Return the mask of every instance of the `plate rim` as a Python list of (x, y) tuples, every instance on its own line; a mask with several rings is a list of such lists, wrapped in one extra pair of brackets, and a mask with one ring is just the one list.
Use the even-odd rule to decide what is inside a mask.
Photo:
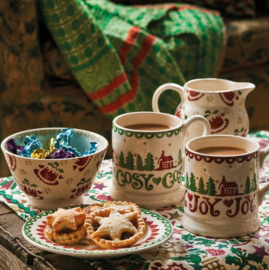
[[(50, 213), (57, 211), (57, 209), (47, 210), (38, 214), (26, 221), (22, 228), (22, 234), (26, 241), (42, 250), (48, 251), (53, 253), (75, 257), (80, 258), (98, 258), (119, 257), (124, 256), (133, 253), (139, 253), (156, 247), (160, 245), (169, 239), (170, 239), (173, 234), (173, 227), (170, 221), (166, 218), (159, 214), (152, 211), (148, 209), (141, 208), (141, 214), (145, 215), (149, 215), (157, 221), (165, 221), (164, 223), (162, 222), (164, 226), (164, 230), (167, 231), (162, 237), (164, 238), (156, 243), (154, 242), (147, 246), (143, 246), (139, 248), (132, 248), (128, 249), (128, 247), (123, 249), (123, 251), (119, 252), (119, 249), (115, 250), (105, 250), (102, 252), (95, 253), (90, 251), (84, 252), (74, 252), (73, 250), (67, 251), (69, 250), (60, 250), (48, 247), (35, 242), (26, 235), (25, 231), (27, 231), (26, 226), (33, 226), (36, 221), (47, 216)], [(68, 207), (62, 207), (65, 209), (76, 207), (77, 206), (70, 206)], [(81, 207), (88, 206), (88, 204), (78, 206)], [(33, 222), (33, 224), (29, 225), (29, 222)], [(36, 219), (35, 222), (31, 220)], [(35, 237), (36, 240), (36, 236)]]

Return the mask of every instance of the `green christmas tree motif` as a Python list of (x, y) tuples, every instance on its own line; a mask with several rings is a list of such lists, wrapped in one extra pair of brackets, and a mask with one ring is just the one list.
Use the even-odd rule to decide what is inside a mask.
[(130, 170), (134, 170), (134, 161), (133, 154), (129, 151), (126, 158), (126, 168)]
[(195, 177), (193, 173), (191, 173), (190, 179), (189, 188), (191, 191), (196, 192), (197, 190), (196, 186)]
[(145, 164), (144, 169), (147, 171), (153, 171), (155, 167), (154, 166), (154, 162), (153, 155), (150, 153), (148, 153), (146, 158), (145, 160)]
[(189, 180), (188, 173), (186, 173), (185, 180), (185, 186), (188, 190), (189, 188)]
[(252, 188), (251, 189), (253, 192), (257, 190), (256, 179), (256, 173), (254, 173), (252, 181)]
[(217, 194), (216, 189), (216, 187), (213, 179), (210, 177), (207, 184), (206, 183), (207, 189), (207, 194), (210, 196), (215, 196)]
[(247, 177), (245, 185), (244, 194), (249, 194), (251, 192), (250, 187), (250, 179), (251, 178)]
[(178, 161), (178, 165), (180, 165), (182, 162), (181, 149), (179, 149)]
[(141, 157), (138, 153), (136, 163), (136, 169), (139, 171), (145, 170), (143, 168), (143, 162)]
[(204, 182), (202, 177), (201, 176), (198, 184), (198, 193), (202, 194), (203, 195), (207, 194), (207, 190), (205, 188)]
[(124, 155), (122, 151), (121, 151), (120, 155), (119, 166), (122, 166), (120, 167), (125, 168)]

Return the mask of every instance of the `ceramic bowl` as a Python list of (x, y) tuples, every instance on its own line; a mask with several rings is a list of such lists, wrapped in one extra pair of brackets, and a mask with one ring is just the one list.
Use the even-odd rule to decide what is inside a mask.
[(36, 159), (19, 156), (10, 152), (7, 146), (7, 141), (13, 137), (18, 145), (24, 145), (25, 136), (33, 134), (36, 138), (40, 140), (43, 146), (48, 145), (50, 138), (54, 137), (61, 132), (62, 128), (42, 128), (23, 131), (9, 136), (2, 141), (1, 147), (11, 172), (17, 184), (20, 188), (27, 196), (31, 206), (41, 209), (49, 209), (73, 205), (78, 205), (83, 203), (83, 194), (90, 189), (96, 175), (107, 150), (108, 144), (107, 140), (100, 135), (86, 130), (75, 129), (70, 143), (73, 147), (77, 148), (79, 152), (90, 149), (90, 142), (98, 142), (98, 151), (92, 154), (81, 157), (62, 159)]

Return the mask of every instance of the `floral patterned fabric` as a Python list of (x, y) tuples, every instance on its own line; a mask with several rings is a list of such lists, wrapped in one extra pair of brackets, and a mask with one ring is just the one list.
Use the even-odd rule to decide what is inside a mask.
[[(181, 218), (184, 211), (183, 202), (176, 206), (169, 207), (152, 210), (170, 220), (173, 226), (173, 235), (169, 240), (157, 247), (141, 253), (110, 259), (95, 259), (87, 260), (88, 263), (100, 270), (173, 270), (178, 269), (182, 270), (223, 269), (247, 269), (260, 270), (269, 268), (269, 210), (268, 206), (269, 202), (269, 194), (267, 194), (263, 203), (259, 208), (259, 212), (261, 220), (261, 226), (259, 231), (244, 237), (228, 239), (216, 239), (199, 236), (186, 231), (181, 224)], [(0, 200), (16, 212), (18, 216), (26, 220), (35, 215), (41, 212), (39, 209), (32, 208), (28, 203), (26, 196), (20, 191), (12, 177), (0, 178)], [(85, 203), (110, 200), (109, 191), (112, 175), (112, 160), (105, 160), (103, 163), (92, 187), (85, 195)], [(251, 139), (257, 141), (263, 149), (269, 145), (269, 132), (258, 132), (255, 134), (250, 134)], [(269, 183), (269, 157), (267, 157), (263, 167), (260, 171), (260, 186)]]

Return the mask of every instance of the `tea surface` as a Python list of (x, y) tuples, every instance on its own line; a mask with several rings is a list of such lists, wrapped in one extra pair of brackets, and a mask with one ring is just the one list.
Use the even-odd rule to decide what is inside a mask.
[(195, 151), (197, 152), (205, 154), (214, 155), (236, 155), (245, 154), (249, 152), (248, 150), (242, 148), (230, 147), (225, 147), (227, 146), (221, 147), (222, 146), (218, 147), (213, 147), (201, 148)]
[(167, 125), (156, 124), (152, 124), (148, 123), (150, 124), (137, 124), (125, 126), (125, 128), (136, 130), (141, 130), (145, 131), (150, 130), (148, 131), (155, 130), (153, 131), (158, 130), (167, 130), (173, 128)]

